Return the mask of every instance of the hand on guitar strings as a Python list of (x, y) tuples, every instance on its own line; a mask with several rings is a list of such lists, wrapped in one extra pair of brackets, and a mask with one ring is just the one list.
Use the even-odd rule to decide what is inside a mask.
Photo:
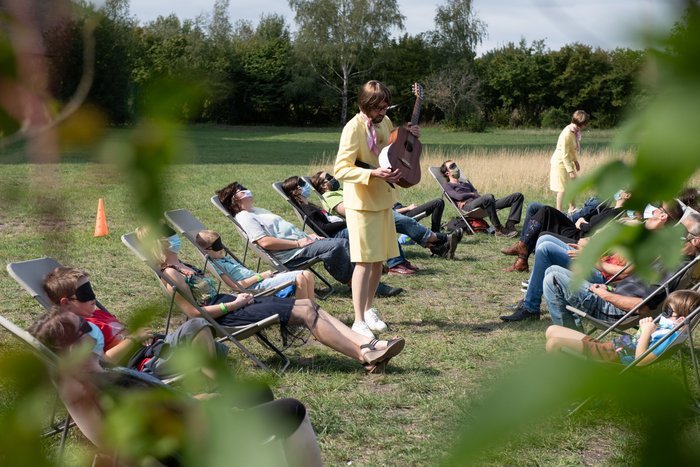
[(395, 183), (399, 181), (401, 177), (401, 174), (399, 170), (393, 170), (386, 168), (378, 168), (371, 171), (371, 176), (378, 178), (391, 183)]

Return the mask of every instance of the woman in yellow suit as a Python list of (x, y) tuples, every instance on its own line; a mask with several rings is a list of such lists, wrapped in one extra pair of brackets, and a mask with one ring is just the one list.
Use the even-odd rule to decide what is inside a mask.
[[(556, 208), (561, 211), (566, 182), (570, 179), (575, 179), (580, 168), (577, 157), (580, 150), (581, 131), (587, 126), (589, 120), (589, 116), (584, 110), (578, 110), (573, 113), (572, 117), (571, 124), (564, 128), (558, 138), (557, 145), (550, 162), (550, 189), (556, 192)], [(575, 209), (573, 199), (569, 204), (569, 212)]]
[[(352, 279), (352, 292), (355, 320), (352, 329), (361, 334), (374, 337), (373, 331), (378, 332), (385, 330), (387, 326), (378, 316), (372, 302), (382, 272), (382, 264), (386, 259), (399, 256), (392, 207), (396, 201), (395, 190), (389, 183), (398, 182), (399, 171), (379, 167), (378, 154), (388, 143), (392, 124), (386, 113), (391, 101), (389, 89), (378, 81), (373, 80), (366, 83), (361, 89), (358, 96), (359, 112), (345, 125), (341, 137), (334, 170), (336, 179), (343, 182), (345, 211), (349, 236), (351, 261), (356, 263)], [(409, 129), (414, 136), (419, 137), (420, 131), (417, 125)]]

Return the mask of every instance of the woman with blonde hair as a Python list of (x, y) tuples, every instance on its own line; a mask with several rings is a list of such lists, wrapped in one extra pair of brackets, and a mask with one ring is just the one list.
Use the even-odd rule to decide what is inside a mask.
[[(578, 161), (578, 155), (580, 151), (580, 143), (582, 136), (582, 130), (587, 127), (590, 117), (584, 110), (576, 110), (572, 116), (571, 123), (562, 130), (559, 136), (556, 147), (550, 161), (550, 189), (556, 193), (556, 208), (561, 211), (565, 189), (568, 180), (575, 179), (580, 169), (580, 165)], [(576, 210), (573, 198), (569, 204), (569, 212)]]

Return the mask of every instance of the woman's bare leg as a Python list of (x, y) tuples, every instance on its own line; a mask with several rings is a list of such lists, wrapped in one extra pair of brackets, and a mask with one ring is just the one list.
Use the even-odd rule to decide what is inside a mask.
[(368, 263), (370, 271), (368, 283), (369, 291), (366, 295), (364, 304), (362, 306), (362, 320), (364, 320), (364, 311), (369, 310), (372, 306), (373, 300), (379, 283), (381, 278), (382, 266), (382, 262), (378, 262), (374, 263)]
[(284, 442), (284, 448), (287, 462), (290, 467), (300, 467), (307, 466), (314, 467), (323, 465), (320, 450), (316, 436), (307, 414), (304, 420), (297, 430), (289, 437)]
[(563, 202), (564, 192), (557, 192), (556, 197), (556, 209), (563, 212), (562, 210), (563, 204)]
[(352, 277), (352, 298), (355, 317), (355, 322), (364, 321), (364, 311), (366, 311), (365, 307), (368, 302), (368, 295), (373, 295), (376, 290), (376, 285), (374, 290), (370, 293), (370, 285), (373, 263), (356, 263)]

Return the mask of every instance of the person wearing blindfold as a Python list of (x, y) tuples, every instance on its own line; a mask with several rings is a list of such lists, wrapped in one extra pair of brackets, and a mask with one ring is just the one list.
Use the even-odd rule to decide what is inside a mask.
[(286, 337), (288, 326), (305, 326), (319, 342), (343, 354), (360, 362), (369, 373), (383, 372), (388, 361), (402, 351), (405, 343), (404, 339), (398, 336), (389, 340), (379, 340), (354, 332), (343, 323), (327, 312), (311, 299), (282, 298), (273, 296), (255, 297), (250, 293), (228, 294), (220, 293), (217, 284), (201, 270), (179, 260), (179, 243), (172, 241), (170, 235), (164, 232), (160, 238), (152, 238), (149, 227), (136, 228), (136, 237), (150, 258), (172, 282), (177, 290), (169, 283), (164, 283), (169, 292), (173, 294), (175, 302), (184, 313), (191, 318), (200, 317), (200, 310), (204, 311), (223, 326), (243, 326), (255, 323), (275, 315), (279, 317), (281, 334)]
[[(472, 183), (466, 178), (454, 161), (448, 159), (440, 166), (440, 171), (447, 181), (445, 185), (445, 192), (457, 205), (461, 209), (466, 212), (474, 209), (481, 208), (487, 212), (496, 236), (515, 237), (518, 233), (515, 226), (520, 222), (524, 200), (522, 193), (516, 192), (498, 199), (491, 193), (480, 194)], [(497, 211), (509, 207), (509, 212), (505, 227), (501, 223)]]
[(314, 299), (314, 276), (309, 270), (280, 272), (268, 270), (257, 273), (249, 269), (228, 255), (219, 233), (209, 230), (202, 230), (196, 234), (196, 241), (207, 253), (217, 268), (223, 281), (234, 290), (240, 287), (254, 291), (274, 288), (290, 281), (295, 283), (295, 290), (290, 294), (284, 289), (275, 296), (285, 297), (293, 295), (297, 298)]
[[(166, 336), (155, 336), (150, 329), (139, 329), (132, 333), (128, 332), (125, 325), (109, 312), (96, 306), (96, 297), (87, 273), (77, 268), (61, 266), (53, 270), (44, 278), (43, 285), (49, 299), (64, 312), (75, 314), (93, 325), (97, 332), (93, 337), (103, 345), (105, 360), (115, 365), (124, 364), (144, 346), (150, 346), (159, 350), (156, 355), (144, 357), (133, 363), (135, 368), (155, 375), (160, 378), (166, 378), (176, 373), (175, 369), (170, 368), (169, 361), (170, 352), (163, 352), (167, 348), (185, 345), (193, 345), (203, 350), (211, 356), (225, 357), (229, 349), (224, 345), (215, 342), (212, 327), (202, 318), (188, 321)], [(213, 373), (206, 368), (202, 371), (209, 377)]]

